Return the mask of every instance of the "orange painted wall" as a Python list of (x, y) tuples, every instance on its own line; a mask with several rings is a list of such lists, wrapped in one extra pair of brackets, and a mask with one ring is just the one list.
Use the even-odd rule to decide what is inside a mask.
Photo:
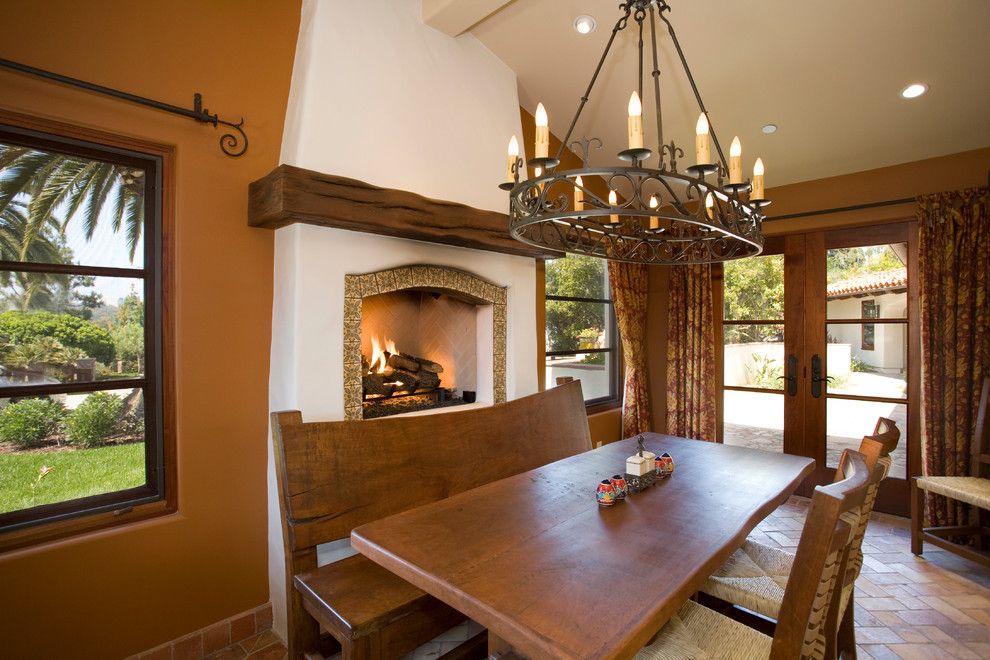
[(265, 3), (183, 0), (162, 3), (5, 0), (3, 7), (4, 37), (0, 42), (0, 56), (178, 105), (191, 105), (193, 92), (201, 92), (208, 109), (236, 120), (243, 116), (251, 143), (247, 155), (235, 160), (224, 156), (218, 148), (219, 130), (190, 120), (7, 72), (0, 72), (0, 107), (176, 146), (175, 224), (177, 444), (180, 511), (175, 515), (0, 555), (0, 656), (14, 658), (115, 658), (141, 651), (267, 601), (266, 454), (269, 350), (272, 312), (273, 233), (246, 226), (247, 185), (277, 165), (299, 19), (300, 0)]

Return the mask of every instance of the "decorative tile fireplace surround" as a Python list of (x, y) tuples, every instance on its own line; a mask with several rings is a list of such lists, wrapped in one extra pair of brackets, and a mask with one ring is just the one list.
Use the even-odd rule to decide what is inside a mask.
[[(362, 330), (363, 310), (369, 299), (401, 291), (422, 291), (447, 294), (476, 306), (478, 317), (474, 334), (476, 346), (472, 357), (477, 360), (476, 381), (470, 384), (477, 392), (479, 401), (498, 403), (506, 401), (506, 288), (459, 269), (440, 265), (411, 265), (357, 275), (347, 274), (344, 279), (344, 319), (343, 352), (344, 406), (345, 420), (359, 420), (365, 418), (362, 378), (367, 371), (367, 351), (362, 352)], [(423, 356), (433, 360), (432, 354)], [(454, 365), (443, 365), (449, 370)]]

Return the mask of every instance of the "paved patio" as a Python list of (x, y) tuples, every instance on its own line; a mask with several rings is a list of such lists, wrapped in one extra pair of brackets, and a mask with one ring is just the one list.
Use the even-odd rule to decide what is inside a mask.
[[(902, 404), (832, 399), (828, 401), (828, 420), (826, 452), (827, 465), (835, 467), (844, 448), (858, 449), (863, 436), (873, 431), (878, 417), (882, 416), (894, 420), (901, 432), (901, 441), (892, 456), (893, 461), (890, 476), (897, 478), (905, 478), (907, 457), (906, 444), (906, 406)], [(726, 391), (724, 402), (724, 443), (777, 452), (783, 451), (783, 395), (733, 391)]]

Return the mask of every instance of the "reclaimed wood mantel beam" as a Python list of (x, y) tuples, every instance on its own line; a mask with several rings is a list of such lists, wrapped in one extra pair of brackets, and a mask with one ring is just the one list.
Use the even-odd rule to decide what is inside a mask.
[(321, 226), (444, 244), (541, 259), (562, 257), (561, 253), (531, 246), (510, 237), (507, 214), (477, 209), (460, 203), (430, 199), (411, 192), (377, 187), (361, 181), (317, 172), (287, 165), (280, 165), (266, 176), (249, 185), (248, 225), (256, 227), (274, 229), (299, 222)]

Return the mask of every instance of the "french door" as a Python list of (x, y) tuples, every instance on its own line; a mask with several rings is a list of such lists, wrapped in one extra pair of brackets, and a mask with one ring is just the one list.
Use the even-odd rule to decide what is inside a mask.
[(716, 273), (716, 304), (720, 311), (722, 388), (719, 437), (725, 443), (814, 457), (818, 467), (798, 492), (808, 495), (816, 484), (831, 483), (842, 449), (858, 447), (863, 436), (872, 433), (879, 416), (894, 420), (901, 431), (901, 441), (893, 453), (891, 475), (881, 486), (876, 509), (907, 516), (909, 508), (907, 478), (919, 472), (919, 355), (916, 230), (913, 221), (893, 224), (768, 237), (763, 255), (724, 264)]

